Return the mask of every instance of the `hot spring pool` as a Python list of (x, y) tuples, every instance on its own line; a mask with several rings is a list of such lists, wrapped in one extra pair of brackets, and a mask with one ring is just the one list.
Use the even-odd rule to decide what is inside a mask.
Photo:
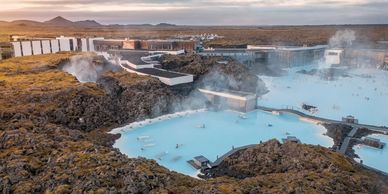
[[(205, 111), (196, 113), (186, 116), (168, 119), (132, 129), (128, 127), (120, 129), (122, 137), (115, 142), (114, 147), (119, 148), (121, 152), (131, 157), (136, 157), (141, 156), (150, 159), (154, 159), (160, 164), (172, 170), (188, 175), (194, 175), (198, 172), (186, 162), (196, 156), (202, 155), (213, 161), (230, 150), (232, 146), (237, 147), (257, 143), (274, 138), (280, 139), (285, 138), (287, 134), (298, 137), (304, 143), (324, 146), (329, 147), (333, 145), (333, 140), (329, 137), (323, 134), (327, 131), (324, 127), (313, 124), (300, 121), (297, 117), (289, 114), (275, 115), (260, 111), (256, 111), (246, 114), (246, 118), (240, 117), (240, 113), (230, 111), (214, 112), (209, 112)], [(272, 127), (267, 125), (272, 123)]]
[(306, 69), (317, 68), (317, 66), (304, 66), (302, 67), (288, 69), (288, 74), (284, 76), (278, 77), (260, 76), (270, 91), (266, 94), (258, 99), (258, 105), (279, 108), (292, 107), (306, 113), (309, 113), (301, 109), (302, 103), (317, 106), (319, 110), (315, 115), (326, 118), (337, 120), (341, 120), (342, 116), (353, 115), (358, 119), (360, 123), (381, 126), (381, 125), (388, 126), (388, 72), (375, 69), (356, 69), (345, 71), (351, 77), (340, 77), (334, 81), (327, 81), (322, 79), (316, 75), (310, 75), (295, 73), (302, 69)]
[[(122, 134), (121, 138), (116, 141), (114, 147), (119, 148), (121, 152), (131, 157), (144, 157), (150, 159), (154, 159), (160, 164), (172, 170), (192, 176), (198, 172), (186, 162), (199, 155), (203, 155), (212, 161), (230, 150), (232, 146), (237, 147), (257, 143), (274, 138), (279, 140), (289, 135), (298, 137), (303, 143), (319, 145), (329, 147), (333, 145), (332, 139), (323, 134), (327, 131), (324, 127), (301, 121), (294, 115), (284, 114), (277, 116), (260, 111), (256, 111), (246, 114), (246, 118), (239, 117), (240, 113), (230, 111), (216, 112), (210, 112), (205, 111), (191, 114), (186, 116), (171, 118), (164, 116), (156, 122), (145, 125), (146, 121), (141, 125), (136, 123), (126, 127), (113, 130)], [(318, 106), (319, 111), (315, 115), (326, 118), (338, 120), (347, 115), (354, 115), (362, 124), (381, 125), (388, 125), (388, 72), (372, 69), (361, 69), (347, 70), (346, 74), (350, 77), (339, 77), (334, 81), (325, 81), (318, 76), (296, 73), (298, 70), (317, 68), (316, 66), (306, 66), (288, 69), (288, 74), (280, 77), (261, 76), (270, 92), (258, 99), (258, 105), (274, 108), (281, 108), (292, 107), (308, 114), (310, 114), (300, 108), (302, 103)], [(362, 145), (356, 152), (367, 165), (387, 172), (387, 165), (383, 166), (388, 161), (387, 154), (387, 147), (383, 150), (376, 150)], [(385, 136), (380, 138), (388, 144), (388, 138)], [(272, 127), (267, 125), (272, 123)]]
[(377, 149), (369, 146), (363, 145), (356, 145), (354, 148), (356, 154), (358, 155), (365, 165), (375, 168), (388, 173), (388, 135), (377, 134), (373, 134), (368, 136), (369, 137), (377, 138), (379, 139), (386, 144), (384, 148), (381, 150), (382, 149)]

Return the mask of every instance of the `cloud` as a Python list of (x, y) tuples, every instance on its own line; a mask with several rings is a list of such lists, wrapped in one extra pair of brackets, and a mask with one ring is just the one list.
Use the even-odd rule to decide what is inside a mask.
[(388, 13), (388, 3), (384, 0), (269, 0), (193, 0), (78, 0), (2, 0), (2, 5), (0, 8), (0, 20), (27, 19), (34, 19), (43, 21), (59, 15), (66, 17), (73, 20), (94, 19), (102, 23), (118, 23), (122, 24), (135, 23), (154, 23), (167, 22), (179, 24), (210, 25), (266, 25), (297, 24), (332, 24), (355, 23), (387, 23)]

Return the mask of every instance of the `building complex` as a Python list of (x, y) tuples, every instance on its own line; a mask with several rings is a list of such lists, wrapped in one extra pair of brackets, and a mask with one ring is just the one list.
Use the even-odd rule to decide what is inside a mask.
[(271, 64), (278, 64), (284, 67), (288, 67), (299, 66), (307, 64), (315, 63), (324, 57), (325, 49), (328, 47), (325, 45), (320, 45), (308, 47), (306, 46), (300, 47), (284, 46), (262, 45), (249, 45), (245, 48), (234, 48), (206, 49), (198, 54), (205, 56), (215, 56), (230, 57), (235, 59), (244, 64), (249, 66), (258, 64), (262, 64), (266, 65)]

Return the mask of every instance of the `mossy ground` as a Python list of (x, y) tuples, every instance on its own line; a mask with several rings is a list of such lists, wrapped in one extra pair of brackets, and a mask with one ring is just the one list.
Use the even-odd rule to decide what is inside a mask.
[[(245, 157), (233, 156), (224, 166), (240, 174), (249, 173), (248, 177), (242, 179), (231, 176), (224, 176), (206, 180), (200, 180), (170, 171), (160, 166), (154, 161), (141, 158), (129, 158), (110, 146), (116, 137), (103, 132), (115, 125), (121, 125), (152, 114), (152, 107), (159, 106), (159, 110), (168, 111), (165, 105), (178, 100), (169, 88), (154, 78), (136, 75), (125, 72), (106, 73), (100, 83), (80, 83), (73, 76), (58, 69), (58, 64), (69, 59), (75, 53), (61, 53), (59, 54), (17, 58), (0, 62), (0, 190), (4, 193), (157, 193), (320, 193), (329, 192), (358, 193), (387, 191), (388, 184), (374, 173), (356, 166), (347, 158), (322, 147), (290, 144), (283, 148), (292, 150), (287, 154), (272, 154), (272, 150), (280, 149), (276, 143), (268, 143), (258, 146), (257, 150), (268, 150), (267, 152), (248, 150), (240, 153)], [(276, 170), (276, 161), (289, 160), (290, 169)], [(264, 168), (258, 168), (263, 163), (253, 163), (264, 158), (271, 159)], [(319, 167), (320, 162), (333, 165), (329, 168)], [(104, 88), (110, 88), (109, 92)], [(292, 170), (296, 166), (298, 170)]]

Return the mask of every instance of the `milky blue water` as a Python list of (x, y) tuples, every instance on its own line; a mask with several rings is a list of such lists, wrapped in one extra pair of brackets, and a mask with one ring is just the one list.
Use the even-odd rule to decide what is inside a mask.
[[(332, 139), (324, 135), (326, 131), (323, 127), (301, 121), (295, 116), (284, 114), (278, 116), (259, 111), (255, 111), (247, 114), (247, 119), (240, 118), (239, 113), (228, 111), (222, 112), (200, 112), (188, 116), (173, 118), (146, 125), (138, 124), (119, 130), (122, 136), (114, 145), (131, 158), (140, 156), (155, 160), (160, 164), (172, 170), (189, 175), (194, 175), (198, 172), (186, 162), (196, 156), (203, 155), (212, 161), (234, 147), (257, 143), (274, 138), (280, 139), (290, 135), (296, 136), (304, 143), (329, 147), (333, 145)], [(314, 114), (318, 116), (338, 120), (347, 115), (354, 115), (362, 124), (383, 125), (388, 126), (388, 72), (372, 69), (359, 69), (347, 70), (348, 77), (339, 77), (334, 81), (326, 81), (315, 75), (308, 75), (295, 73), (299, 70), (317, 68), (317, 66), (305, 66), (296, 68), (286, 69), (288, 73), (280, 77), (261, 76), (267, 87), (271, 91), (257, 100), (259, 105), (277, 108), (291, 107), (312, 115), (300, 108), (303, 103), (317, 106), (319, 110)], [(361, 146), (356, 152), (367, 165), (387, 172), (387, 147), (383, 150)], [(380, 138), (388, 144), (388, 138), (384, 136)], [(274, 125), (270, 128), (268, 124)]]
[[(308, 69), (317, 68), (317, 66), (305, 66), (296, 68), (286, 69), (287, 73), (283, 76), (277, 77), (261, 76), (270, 92), (258, 99), (259, 105), (277, 108), (293, 108), (309, 114), (312, 114), (301, 109), (302, 103), (317, 106), (319, 110), (313, 115), (336, 120), (341, 120), (342, 116), (352, 115), (359, 119), (359, 123), (381, 126), (388, 126), (388, 72), (375, 69), (368, 69), (362, 68), (358, 69), (346, 70), (346, 73), (351, 77), (339, 77), (333, 81), (329, 81), (322, 79), (317, 75), (308, 75), (295, 72), (304, 69)], [(383, 151), (365, 146), (361, 146), (356, 152), (364, 162), (364, 164), (384, 171), (388, 171), (388, 145)], [(379, 138), (388, 143), (387, 137), (379, 135)]]
[(377, 149), (369, 146), (363, 145), (356, 145), (354, 148), (356, 154), (363, 160), (363, 164), (370, 166), (388, 173), (388, 135), (376, 134), (372, 134), (367, 136), (381, 139), (379, 140), (387, 144), (386, 145), (383, 149)]
[[(293, 115), (283, 114), (279, 116), (260, 111), (256, 111), (246, 114), (246, 118), (241, 118), (240, 113), (228, 111), (221, 112), (202, 112), (183, 117), (174, 118), (158, 122), (130, 130), (128, 129), (121, 132), (122, 136), (113, 146), (119, 148), (121, 152), (126, 154), (130, 157), (136, 157), (140, 156), (155, 160), (160, 164), (172, 170), (189, 175), (194, 175), (198, 172), (186, 162), (196, 156), (202, 155), (213, 161), (219, 156), (229, 151), (233, 146), (237, 147), (269, 140), (275, 138), (280, 140), (288, 135), (292, 135), (298, 138), (304, 143), (324, 146), (329, 147), (333, 145), (332, 139), (327, 136), (323, 135), (327, 130), (323, 127), (309, 123), (303, 122)], [(268, 124), (274, 125), (269, 128)], [(206, 127), (201, 128), (202, 124)]]
[(314, 76), (297, 73), (294, 72), (304, 68), (316, 68), (316, 66), (303, 66), (305, 67), (287, 69), (288, 74), (278, 77), (261, 76), (270, 92), (261, 97), (258, 101), (259, 105), (277, 108), (293, 107), (302, 111), (300, 107), (304, 103), (317, 106), (319, 110), (315, 115), (327, 118), (338, 120), (347, 115), (354, 115), (362, 124), (383, 125), (388, 126), (388, 72), (375, 69), (354, 69), (347, 72), (350, 77), (340, 77), (334, 81), (327, 81), (322, 79), (318, 76)]

